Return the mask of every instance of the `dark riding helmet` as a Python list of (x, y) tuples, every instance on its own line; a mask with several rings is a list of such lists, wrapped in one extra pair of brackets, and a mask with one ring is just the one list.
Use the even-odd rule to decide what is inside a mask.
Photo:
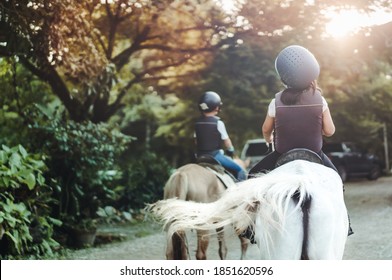
[(280, 52), (277, 57), (275, 62), (275, 66), (276, 70), (282, 81), (287, 87), (297, 89), (305, 89), (310, 86), (311, 83), (318, 78), (320, 71), (320, 67), (315, 57), (310, 51), (303, 47), (297, 45), (293, 45), (287, 47)]
[(222, 106), (222, 104), (220, 96), (215, 92), (211, 91), (206, 91), (201, 97), (199, 101), (199, 109), (203, 112), (211, 112), (215, 110), (218, 107)]

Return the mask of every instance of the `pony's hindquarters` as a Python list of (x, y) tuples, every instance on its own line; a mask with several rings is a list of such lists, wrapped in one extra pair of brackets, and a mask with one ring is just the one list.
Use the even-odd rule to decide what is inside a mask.
[[(199, 165), (195, 164), (187, 164), (176, 170), (170, 177), (164, 187), (164, 199), (166, 200), (176, 198), (181, 201), (212, 202), (219, 198), (226, 189), (218, 179), (214, 173)], [(189, 251), (186, 239), (186, 230), (180, 229), (173, 232), (169, 233), (167, 237), (166, 256), (167, 259), (181, 260), (188, 259), (189, 255)], [(198, 231), (198, 241), (196, 255), (196, 259), (206, 259), (206, 253), (209, 242), (209, 238), (205, 231), (202, 233)], [(220, 257), (222, 258), (226, 256), (226, 248), (222, 232), (219, 242)]]
[(166, 183), (164, 189), (164, 199), (177, 198), (182, 200), (186, 200), (198, 202), (212, 202), (218, 199), (224, 192), (225, 188), (214, 173), (207, 169), (197, 164), (187, 164), (176, 170), (170, 177)]
[(255, 230), (256, 234), (255, 238), (260, 250), (261, 259), (287, 260), (312, 259), (312, 260), (331, 259), (342, 259), (348, 230), (348, 223), (347, 212), (344, 203), (332, 203), (327, 199), (320, 199), (317, 194), (305, 199), (310, 199), (310, 204), (309, 209), (298, 207), (295, 200), (291, 199), (290, 203), (281, 228), (274, 227), (260, 215), (257, 216), (255, 222)]
[(318, 185), (311, 186), (312, 204), (310, 211), (309, 232), (308, 252), (310, 259), (342, 259), (343, 257), (349, 227), (347, 209), (344, 200), (343, 183), (337, 172), (327, 167), (319, 166), (318, 170), (314, 172)]
[[(284, 220), (281, 226), (276, 224), (271, 224), (271, 220), (264, 215), (257, 215), (255, 219), (255, 239), (260, 251), (260, 255), (261, 259), (286, 260), (297, 260), (301, 258), (304, 232), (303, 231), (303, 215), (301, 210), (294, 201), (290, 199), (287, 211), (288, 214), (284, 217), (282, 217)], [(262, 207), (259, 211), (263, 211)]]
[(330, 198), (322, 197), (320, 193), (314, 194), (314, 198), (315, 202), (312, 206), (310, 218), (310, 230), (311, 238), (308, 247), (309, 257), (312, 259), (342, 259), (343, 257), (345, 245), (347, 238), (349, 225), (348, 224), (348, 216), (342, 193), (338, 192), (334, 194), (329, 192)]
[[(260, 208), (256, 220), (256, 226), (255, 235), (263, 258), (268, 259), (342, 259), (348, 231), (348, 218), (343, 196), (343, 186), (339, 175), (331, 169), (322, 165), (299, 161), (294, 161), (283, 166), (270, 174), (276, 177), (287, 175), (286, 179), (278, 179), (264, 194), (268, 203)], [(297, 191), (292, 194), (292, 190)]]

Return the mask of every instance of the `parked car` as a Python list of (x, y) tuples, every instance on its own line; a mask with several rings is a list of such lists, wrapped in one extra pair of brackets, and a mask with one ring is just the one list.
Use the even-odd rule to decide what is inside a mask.
[(323, 151), (331, 160), (336, 167), (343, 181), (345, 181), (351, 177), (366, 177), (370, 180), (375, 180), (379, 178), (381, 174), (382, 168), (382, 163), (378, 157), (372, 154), (359, 150), (355, 144), (351, 142), (325, 142), (323, 146)]
[(241, 159), (245, 161), (249, 159), (250, 163), (248, 169), (250, 169), (251, 168), (266, 156), (269, 150), (268, 143), (264, 140), (266, 139), (258, 138), (260, 139), (256, 139), (248, 140), (245, 144), (242, 150), (241, 155)]

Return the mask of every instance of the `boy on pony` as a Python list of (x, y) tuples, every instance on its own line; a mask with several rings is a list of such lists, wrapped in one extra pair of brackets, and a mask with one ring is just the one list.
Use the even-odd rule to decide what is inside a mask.
[(211, 156), (217, 161), (226, 169), (234, 173), (238, 181), (242, 181), (246, 179), (246, 174), (245, 170), (228, 156), (224, 155), (222, 148), (221, 150), (222, 141), (228, 154), (233, 155), (234, 153), (234, 148), (227, 132), (225, 125), (221, 119), (217, 116), (220, 111), (222, 104), (220, 96), (216, 93), (211, 91), (206, 91), (201, 97), (198, 105), (202, 115), (195, 123), (195, 139), (197, 147), (197, 157), (204, 156)]

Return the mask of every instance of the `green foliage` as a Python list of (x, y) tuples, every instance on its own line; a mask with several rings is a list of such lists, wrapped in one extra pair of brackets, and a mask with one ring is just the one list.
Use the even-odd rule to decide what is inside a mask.
[(0, 87), (2, 90), (0, 97), (0, 143), (10, 146), (21, 144), (28, 149), (30, 140), (28, 126), (30, 115), (30, 111), (36, 106), (49, 108), (57, 101), (54, 96), (50, 94), (50, 90), (45, 82), (40, 80), (30, 72), (25, 69), (19, 62), (18, 56), (8, 58), (0, 58)]
[(265, 117), (268, 104), (275, 94), (279, 89), (279, 83), (274, 70), (274, 57), (272, 52), (257, 45), (246, 44), (225, 49), (218, 53), (207, 72), (205, 73), (206, 79), (205, 89), (217, 91), (222, 96), (223, 106), (220, 115), (225, 122), (231, 138), (235, 146), (240, 150), (245, 141), (251, 138), (259, 138), (261, 135), (261, 125)]
[(28, 156), (28, 154), (22, 146), (18, 146), (11, 149), (3, 145), (2, 149), (0, 152), (0, 161), (3, 165), (0, 175), (1, 175), (2, 182), (0, 183), (0, 187), (8, 188), (13, 190), (18, 189), (23, 185), (26, 185), (30, 191), (34, 189), (37, 183), (43, 186), (44, 180), (41, 169), (43, 169), (45, 166), (44, 162), (33, 158)]
[(125, 221), (132, 222), (133, 220), (132, 214), (128, 211), (120, 211), (115, 208), (111, 206), (106, 206), (104, 207), (99, 207), (97, 211), (97, 214), (100, 218), (100, 222), (104, 224), (112, 224), (121, 222)]
[(130, 161), (124, 173), (122, 184), (124, 186), (121, 190), (121, 197), (118, 208), (122, 208), (126, 210), (131, 209), (141, 209), (145, 207), (145, 203), (150, 203), (163, 198), (163, 187), (169, 176), (171, 168), (164, 158), (157, 156), (159, 155), (147, 151), (143, 153), (135, 156), (139, 159)]
[(54, 225), (59, 225), (60, 222), (50, 217), (50, 210), (49, 206), (53, 201), (51, 197), (52, 190), (46, 183), (43, 174), (47, 168), (41, 156), (28, 153), (21, 145), (10, 148), (4, 145), (0, 151), (0, 234), (1, 245), (0, 248), (0, 255), (6, 256), (17, 255), (25, 255), (32, 254), (37, 256), (42, 255), (49, 255), (53, 254), (53, 248), (58, 246), (58, 243), (52, 239)]
[[(30, 233), (29, 229), (31, 212), (27, 210), (25, 203), (19, 203), (15, 204), (11, 199), (5, 198), (5, 201), (0, 201), (0, 223), (5, 235), (4, 238), (8, 238), (12, 245), (8, 247), (4, 253), (7, 254), (24, 254), (29, 248), (29, 243), (31, 243), (33, 239)], [(4, 197), (6, 196), (2, 195), (4, 199)]]
[(39, 147), (50, 154), (48, 162), (50, 176), (57, 179), (59, 185), (54, 194), (60, 202), (56, 211), (59, 218), (63, 219), (76, 224), (81, 223), (85, 219), (90, 220), (96, 218), (96, 212), (100, 206), (109, 205), (118, 197), (114, 190), (117, 179), (122, 175), (117, 162), (120, 156), (128, 147), (132, 137), (126, 136), (105, 124), (95, 124), (91, 122), (77, 123), (73, 121), (67, 121), (64, 115), (48, 117), (37, 112), (40, 117), (36, 118), (45, 121), (41, 123), (36, 123), (33, 127), (36, 143), (45, 143)]
[[(388, 132), (392, 129), (390, 125), (392, 120), (391, 114), (392, 106), (392, 88), (389, 75), (392, 68), (384, 63), (377, 63), (370, 69), (365, 69), (362, 75), (353, 83), (344, 84), (337, 89), (333, 90), (329, 89), (331, 96), (330, 106), (337, 128), (335, 139), (346, 141), (355, 141), (362, 149), (374, 152), (381, 158), (385, 158), (385, 153), (383, 143), (383, 127), (384, 123), (388, 126)], [(390, 131), (388, 137), (390, 145), (392, 139)], [(366, 73), (372, 71), (373, 75), (365, 75)]]
[[(197, 109), (196, 103), (191, 103), (189, 100), (181, 99), (174, 94), (168, 94), (163, 97), (155, 92), (147, 92), (134, 92), (132, 100), (126, 99), (128, 104), (116, 116), (111, 119), (111, 123), (120, 123), (121, 130), (125, 133), (133, 135), (137, 138), (132, 144), (131, 148), (133, 154), (141, 153), (145, 150), (157, 153), (173, 163), (173, 158), (178, 158), (179, 154), (190, 149), (193, 142), (193, 133), (194, 107)], [(184, 158), (185, 162), (189, 162), (189, 158)]]

